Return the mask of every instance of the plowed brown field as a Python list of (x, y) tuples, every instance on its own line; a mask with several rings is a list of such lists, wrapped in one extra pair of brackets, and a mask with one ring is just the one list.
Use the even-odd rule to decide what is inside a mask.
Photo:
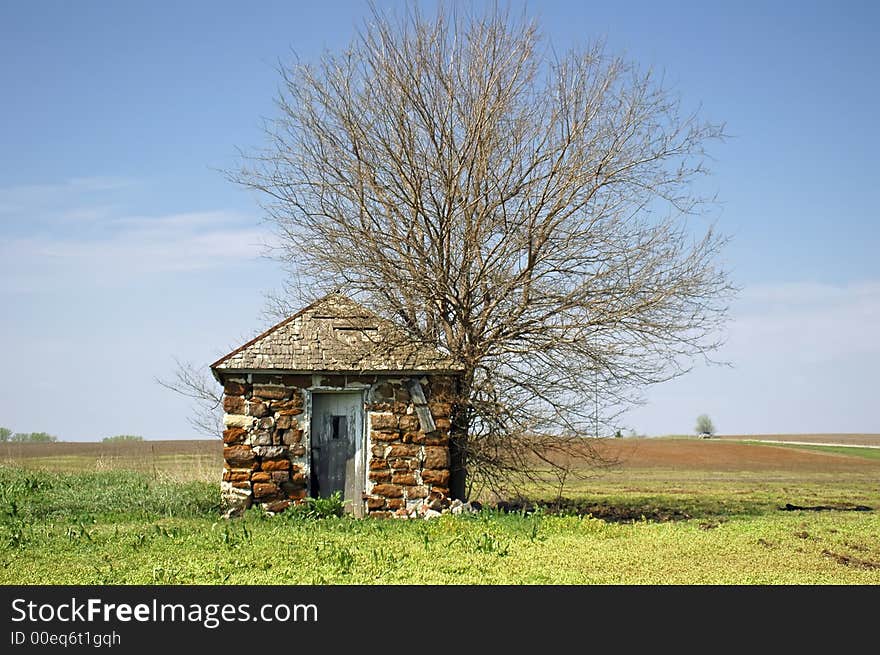
[[(627, 438), (623, 439), (590, 439), (589, 443), (605, 457), (618, 462), (623, 471), (653, 469), (669, 471), (779, 471), (811, 473), (853, 472), (858, 473), (880, 472), (880, 461), (841, 454), (811, 451), (782, 446), (736, 442), (727, 439)], [(169, 473), (179, 478), (210, 479), (219, 478), (222, 467), (222, 444), (219, 440), (149, 441), (126, 443), (108, 443), (0, 444), (0, 463), (13, 464), (68, 471), (123, 469)]]
[(601, 440), (597, 447), (603, 455), (617, 459), (624, 469), (652, 469), (718, 471), (782, 471), (811, 473), (848, 472), (865, 472), (876, 471), (880, 476), (880, 461), (839, 454), (806, 451), (789, 447), (766, 444), (735, 443), (718, 440), (677, 439), (617, 439)]

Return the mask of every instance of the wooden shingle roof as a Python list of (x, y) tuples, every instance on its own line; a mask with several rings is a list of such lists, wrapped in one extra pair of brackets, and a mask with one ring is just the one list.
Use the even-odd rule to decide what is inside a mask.
[(281, 322), (211, 365), (214, 372), (238, 370), (279, 370), (293, 372), (455, 372), (461, 368), (436, 348), (415, 343), (400, 329), (389, 321), (378, 316), (358, 303), (340, 294), (331, 294), (319, 300)]

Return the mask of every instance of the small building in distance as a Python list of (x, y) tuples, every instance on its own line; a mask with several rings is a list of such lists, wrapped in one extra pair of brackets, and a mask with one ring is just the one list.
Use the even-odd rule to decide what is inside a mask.
[(325, 497), (341, 492), (346, 510), (358, 516), (416, 516), (432, 508), (443, 507), (450, 500), (450, 440), (455, 399), (461, 368), (438, 350), (413, 343), (401, 329), (345, 296), (332, 293), (303, 309), (210, 365), (213, 375), (224, 386), (224, 468), (221, 485), (223, 500), (230, 513), (237, 513), (254, 504), (276, 513), (310, 496)]

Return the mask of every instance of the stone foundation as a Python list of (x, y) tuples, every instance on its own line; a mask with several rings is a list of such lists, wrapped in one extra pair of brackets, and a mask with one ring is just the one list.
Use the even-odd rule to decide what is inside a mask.
[[(311, 392), (332, 390), (361, 391), (364, 395), (366, 439), (363, 450), (365, 457), (364, 512), (371, 516), (380, 517), (424, 515), (428, 508), (436, 509), (448, 505), (450, 468), (449, 450), (454, 378), (447, 376), (408, 377), (372, 375), (301, 375), (231, 374), (224, 379), (224, 470), (220, 489), (229, 514), (239, 513), (255, 503), (269, 511), (278, 512), (307, 498), (310, 486), (310, 422)], [(418, 398), (418, 389), (423, 393), (425, 404)], [(414, 391), (413, 380), (419, 383)]]

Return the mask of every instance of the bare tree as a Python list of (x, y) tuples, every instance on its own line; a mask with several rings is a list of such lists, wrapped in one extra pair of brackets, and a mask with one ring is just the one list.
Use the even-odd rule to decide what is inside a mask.
[(191, 399), (193, 403), (193, 410), (188, 419), (192, 427), (198, 432), (207, 436), (221, 438), (224, 429), (222, 404), (223, 390), (217, 384), (206, 368), (196, 366), (189, 362), (176, 361), (176, 366), (173, 379), (164, 380), (159, 378), (155, 379), (156, 383), (166, 388)]
[(413, 341), (433, 345), (454, 356), (465, 368), (454, 450), (457, 471), (466, 469), (473, 487), (499, 489), (514, 477), (597, 453), (580, 436), (598, 432), (599, 401), (605, 422), (638, 397), (643, 386), (676, 377), (716, 348), (732, 287), (716, 259), (724, 240), (711, 228), (693, 224), (708, 201), (694, 192), (694, 180), (704, 172), (705, 143), (722, 137), (722, 128), (680, 111), (680, 101), (649, 73), (595, 45), (558, 56), (544, 42), (535, 23), (497, 7), (479, 15), (446, 8), (429, 17), (412, 8), (400, 18), (373, 12), (346, 51), (326, 54), (317, 62), (283, 66), (278, 118), (267, 123), (268, 147), (246, 156), (229, 178), (259, 192), (264, 210), (279, 234), (278, 256), (287, 263), (295, 289), (315, 296), (334, 288), (350, 293), (402, 327)]

